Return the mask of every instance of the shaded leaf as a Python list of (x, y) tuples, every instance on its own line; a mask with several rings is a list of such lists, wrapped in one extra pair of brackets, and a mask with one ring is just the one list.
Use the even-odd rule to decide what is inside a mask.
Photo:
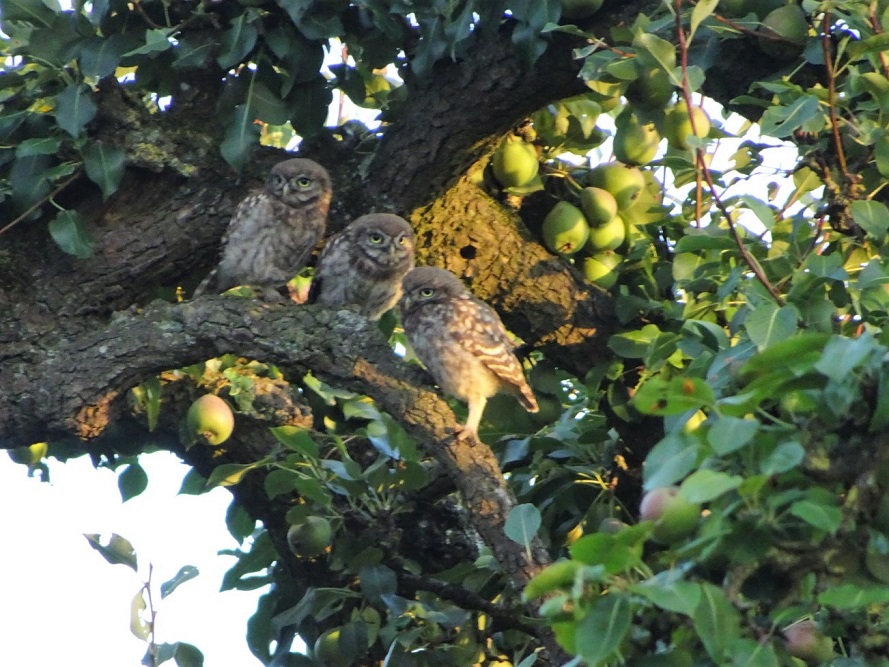
[(764, 301), (750, 312), (745, 321), (745, 327), (752, 341), (762, 350), (791, 337), (797, 331), (797, 325), (800, 315), (796, 307), (792, 305), (779, 306), (772, 301)]
[(101, 188), (105, 200), (117, 190), (123, 175), (126, 156), (124, 151), (120, 147), (108, 146), (99, 141), (88, 143), (82, 150), (85, 169), (88, 177)]
[(172, 594), (174, 590), (187, 581), (196, 578), (200, 573), (196, 567), (190, 565), (186, 565), (181, 567), (175, 576), (169, 580), (161, 584), (160, 589), (162, 599)]
[(504, 524), (504, 532), (511, 540), (528, 548), (531, 542), (541, 525), (541, 516), (539, 510), (532, 505), (527, 503), (518, 505), (512, 508)]
[(225, 136), (220, 145), (220, 151), (224, 159), (238, 172), (243, 170), (252, 148), (257, 145), (260, 134), (260, 127), (256, 125), (247, 105), (242, 104), (237, 106), (234, 113), (227, 126)]
[(140, 494), (147, 488), (148, 482), (148, 477), (145, 471), (138, 463), (127, 465), (118, 477), (118, 487), (123, 503)]
[(740, 617), (738, 612), (731, 604), (722, 589), (706, 582), (701, 585), (701, 598), (693, 614), (693, 623), (696, 631), (711, 658), (718, 664), (727, 664), (730, 646), (740, 637)]
[(870, 200), (858, 200), (851, 203), (850, 209), (854, 222), (866, 232), (870, 236), (877, 239), (883, 239), (889, 231), (889, 208), (881, 202)]
[(610, 592), (598, 600), (591, 610), (580, 622), (577, 628), (576, 653), (591, 665), (599, 664), (613, 654), (629, 631), (632, 619), (632, 607), (628, 596), (620, 593)]
[(89, 88), (82, 84), (71, 83), (61, 93), (55, 96), (55, 108), (54, 112), (58, 126), (73, 137), (78, 138), (82, 133), (85, 125), (95, 117), (97, 108)]
[(54, 241), (63, 251), (80, 259), (86, 259), (92, 256), (92, 246), (93, 240), (86, 230), (81, 215), (76, 211), (67, 210), (59, 212), (53, 220), (48, 223), (49, 231)]
[(217, 58), (217, 62), (221, 68), (228, 69), (241, 62), (254, 47), (258, 36), (258, 29), (252, 24), (252, 19), (249, 12), (240, 15), (230, 21), (230, 28), (223, 32), (220, 45), (221, 51)]
[(694, 503), (705, 503), (717, 498), (727, 492), (737, 488), (744, 482), (742, 477), (704, 468), (696, 471), (683, 481), (680, 487), (681, 496)]

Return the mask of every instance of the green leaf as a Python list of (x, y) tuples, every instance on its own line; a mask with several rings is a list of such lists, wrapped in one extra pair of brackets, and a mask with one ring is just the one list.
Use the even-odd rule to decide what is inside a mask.
[(177, 667), (203, 667), (204, 663), (204, 657), (201, 651), (196, 647), (190, 644), (182, 642), (176, 642), (173, 654)]
[(737, 488), (744, 482), (742, 477), (704, 468), (696, 471), (683, 481), (680, 487), (680, 492), (683, 497), (695, 503), (705, 503), (717, 498), (727, 492)]
[(715, 397), (711, 388), (703, 379), (692, 377), (675, 377), (669, 380), (664, 380), (662, 376), (655, 376), (645, 381), (637, 390), (631, 400), (631, 404), (642, 413), (662, 416), (679, 414), (686, 411), (706, 406), (712, 406), (715, 402)]
[(840, 382), (851, 373), (870, 355), (883, 349), (877, 342), (872, 334), (866, 332), (857, 338), (852, 339), (838, 336), (831, 338), (825, 346), (821, 357), (815, 365), (815, 369), (832, 380)]
[(148, 639), (151, 635), (151, 627), (149, 623), (145, 618), (145, 612), (147, 609), (147, 604), (144, 597), (145, 587), (143, 586), (132, 599), (131, 603), (130, 618), (130, 629), (133, 635), (144, 641)]
[(800, 443), (795, 441), (788, 441), (780, 444), (766, 457), (760, 462), (760, 472), (765, 475), (771, 475), (783, 473), (795, 468), (805, 459), (805, 451)]
[(141, 46), (122, 54), (122, 58), (131, 57), (137, 55), (145, 55), (152, 56), (167, 50), (173, 47), (168, 37), (176, 30), (173, 28), (165, 29), (148, 29), (145, 33), (145, 43)]
[(535, 536), (541, 524), (541, 515), (538, 509), (534, 506), (530, 504), (521, 504), (513, 507), (510, 512), (504, 524), (504, 532), (511, 540), (528, 548), (532, 540)]
[(77, 211), (66, 210), (59, 212), (53, 220), (49, 222), (48, 228), (53, 239), (64, 252), (80, 259), (86, 259), (92, 256), (92, 246), (93, 240), (84, 227), (82, 218)]
[(634, 593), (644, 597), (661, 609), (686, 615), (691, 617), (700, 603), (702, 590), (701, 584), (694, 582), (688, 582), (681, 579), (682, 575), (676, 570), (667, 570), (632, 586), (630, 590)]
[(646, 32), (638, 35), (634, 38), (633, 43), (637, 48), (641, 49), (670, 76), (671, 82), (675, 87), (681, 87), (683, 82), (681, 77), (677, 77), (676, 72), (676, 47), (672, 42), (665, 40), (650, 33)]
[(755, 436), (759, 428), (759, 422), (753, 419), (746, 419), (727, 416), (723, 416), (714, 422), (707, 433), (707, 440), (714, 449), (715, 453), (722, 456), (744, 448)]
[(687, 40), (689, 44), (692, 40), (697, 29), (703, 20), (710, 16), (715, 10), (719, 0), (699, 0), (693, 9), (690, 21), (690, 28)]
[(145, 471), (138, 463), (127, 465), (118, 477), (118, 487), (123, 503), (140, 494), (147, 488), (148, 482), (148, 477)]
[(731, 654), (732, 658), (731, 667), (778, 667), (780, 665), (777, 654), (772, 644), (744, 637), (735, 642), (731, 648)]
[(233, 499), (227, 509), (225, 519), (226, 526), (230, 534), (236, 540), (241, 543), (253, 533), (256, 524), (255, 520), (237, 500)]
[(840, 508), (808, 500), (801, 500), (793, 503), (790, 508), (790, 513), (813, 526), (830, 534), (834, 534), (838, 529), (842, 520), (842, 514)]
[(292, 104), (291, 123), (297, 132), (305, 137), (317, 134), (323, 127), (332, 98), (331, 87), (325, 79), (320, 75), (310, 82), (294, 85), (287, 97), (287, 103)]
[(137, 555), (132, 545), (129, 541), (113, 532), (107, 545), (102, 545), (100, 534), (84, 534), (91, 547), (98, 551), (109, 563), (125, 565), (135, 571), (137, 571)]
[(39, 27), (50, 28), (57, 13), (61, 12), (61, 8), (58, 3), (53, 0), (45, 2), (41, 0), (1, 0), (0, 5), (0, 19), (3, 23), (15, 21), (25, 22)]
[(819, 594), (817, 598), (818, 603), (839, 610), (861, 609), (876, 604), (884, 604), (889, 603), (889, 588), (883, 584), (864, 585), (848, 583), (835, 585)]
[(313, 459), (318, 459), (320, 451), (319, 447), (312, 438), (308, 429), (294, 426), (281, 426), (271, 428), (270, 430), (274, 437), (287, 448)]
[(740, 616), (737, 610), (730, 603), (723, 590), (709, 583), (701, 583), (701, 599), (694, 611), (693, 618), (694, 628), (711, 658), (719, 665), (727, 664), (728, 652), (731, 646), (740, 637)]
[(613, 535), (605, 533), (593, 533), (582, 537), (571, 545), (569, 552), (572, 559), (588, 565), (602, 565), (607, 573), (614, 574), (627, 571), (640, 564), (641, 545), (630, 545), (622, 543)]
[(385, 595), (394, 595), (397, 591), (398, 583), (394, 571), (383, 565), (379, 564), (362, 566), (359, 571), (359, 583), (362, 593), (366, 599), (373, 603), (379, 603)]
[(217, 62), (222, 69), (227, 70), (241, 62), (254, 47), (258, 36), (258, 29), (253, 25), (253, 16), (247, 16), (253, 12), (247, 12), (230, 21), (230, 28), (223, 32), (220, 45), (221, 51), (217, 58)]
[(58, 126), (73, 137), (77, 138), (81, 135), (86, 124), (96, 116), (97, 108), (89, 88), (82, 84), (71, 83), (61, 93), (55, 96), (55, 108), (54, 112)]
[(266, 477), (264, 481), (264, 487), (266, 494), (269, 499), (273, 499), (277, 496), (293, 492), (297, 487), (297, 483), (299, 478), (297, 473), (291, 470), (282, 469), (278, 469), (270, 472)]
[(207, 481), (196, 469), (191, 469), (185, 475), (177, 493), (180, 495), (200, 495), (206, 493), (208, 489), (207, 485)]
[(788, 106), (771, 106), (766, 109), (760, 120), (761, 133), (778, 138), (788, 137), (808, 121), (821, 113), (819, 97), (813, 95), (801, 95)]
[(750, 312), (745, 321), (745, 327), (752, 341), (762, 350), (791, 337), (797, 331), (797, 323), (800, 318), (799, 310), (793, 305), (780, 306), (770, 301), (764, 301)]
[(171, 579), (161, 584), (160, 589), (162, 600), (170, 595), (174, 590), (187, 581), (196, 578), (199, 574), (199, 570), (195, 567), (190, 565), (186, 565), (181, 567), (175, 576)]
[(37, 137), (22, 141), (16, 148), (15, 154), (17, 158), (38, 155), (55, 155), (58, 151), (61, 145), (61, 140), (56, 137)]
[(236, 171), (241, 172), (245, 165), (251, 149), (257, 145), (260, 133), (259, 127), (255, 123), (247, 104), (242, 104), (237, 106), (233, 115), (227, 126), (225, 136), (220, 145), (220, 151), (223, 157)]
[(249, 471), (264, 465), (263, 461), (246, 464), (222, 464), (213, 469), (207, 481), (207, 486), (211, 488), (217, 486), (227, 487), (237, 485)]
[(662, 331), (655, 325), (651, 324), (645, 326), (641, 330), (627, 332), (614, 335), (609, 338), (608, 347), (619, 356), (627, 358), (643, 358), (653, 341), (655, 341)]
[(160, 412), (162, 391), (162, 385), (158, 376), (153, 376), (133, 389), (133, 394), (137, 400), (140, 407), (145, 410), (148, 427), (149, 432), (153, 432), (157, 426)]
[(643, 470), (644, 486), (645, 490), (671, 485), (686, 477), (697, 465), (700, 452), (700, 444), (697, 438), (683, 432), (668, 434), (649, 453), (646, 458)]
[(114, 73), (126, 48), (127, 40), (123, 35), (114, 34), (108, 37), (92, 37), (81, 42), (80, 47), (79, 60), (81, 72), (84, 77), (101, 79)]
[(857, 200), (851, 203), (850, 208), (854, 222), (870, 236), (880, 240), (884, 238), (889, 230), (889, 208), (881, 202), (870, 200)]
[(632, 607), (629, 597), (625, 594), (612, 591), (598, 599), (592, 610), (578, 623), (576, 641), (576, 653), (591, 665), (601, 664), (617, 650), (630, 628), (632, 620)]
[(289, 120), (290, 112), (290, 108), (279, 96), (275, 94), (262, 82), (256, 82), (252, 90), (252, 94), (249, 100), (250, 109), (252, 114), (257, 118), (262, 121), (272, 125), (283, 125)]
[(125, 152), (119, 147), (107, 146), (100, 141), (88, 143), (81, 151), (87, 176), (101, 188), (104, 200), (108, 199), (118, 188), (124, 172)]

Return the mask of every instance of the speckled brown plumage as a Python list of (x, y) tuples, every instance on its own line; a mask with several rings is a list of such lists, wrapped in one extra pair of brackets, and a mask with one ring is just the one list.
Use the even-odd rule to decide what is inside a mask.
[(322, 252), (313, 279), (308, 301), (330, 306), (347, 306), (355, 308), (371, 320), (377, 320), (396, 304), (401, 294), (403, 276), (414, 266), (414, 234), (406, 220), (394, 214), (376, 213), (361, 216), (329, 241)]
[(513, 346), (497, 313), (488, 305), (472, 296), (456, 276), (445, 270), (432, 267), (418, 267), (409, 272), (403, 282), (404, 295), (401, 300), (403, 326), (416, 355), (424, 364), (444, 391), (468, 403), (469, 414), (458, 437), (477, 439), (477, 430), (487, 399), (499, 392), (506, 392), (517, 398), (526, 410), (533, 412), (538, 410), (537, 402), (523, 374), (521, 365), (513, 352)]
[(313, 250), (323, 235), (332, 193), (330, 176), (322, 166), (311, 160), (295, 157), (275, 165), (271, 170), (262, 190), (248, 195), (238, 206), (230, 222), (224, 238), (220, 263), (196, 290), (194, 296), (209, 293), (218, 293), (239, 285), (259, 286), (267, 293), (284, 287), (289, 280), (305, 266)]

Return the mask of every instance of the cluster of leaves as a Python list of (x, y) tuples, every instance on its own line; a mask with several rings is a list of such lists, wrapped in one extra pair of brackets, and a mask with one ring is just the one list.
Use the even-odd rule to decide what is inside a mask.
[[(241, 171), (262, 132), (308, 135), (318, 132), (324, 124), (335, 88), (341, 88), (357, 105), (384, 110), (383, 120), (394, 119), (407, 90), (382, 72), (386, 67), (408, 65), (414, 76), (427, 76), (437, 58), (462, 56), (479, 34), (499, 27), (507, 9), (516, 25), (515, 42), (530, 63), (546, 48), (541, 27), (559, 17), (559, 1), (494, 3), (386, 2), (220, 2), (216, 3), (106, 0), (65, 10), (54, 0), (5, 0), (0, 3), (0, 42), (7, 57), (0, 79), (0, 176), (0, 199), (7, 216), (0, 224), (37, 219), (47, 201), (60, 210), (48, 229), (62, 250), (82, 259), (90, 256), (92, 241), (78, 213), (55, 201), (59, 193), (82, 173), (98, 185), (105, 200), (118, 189), (125, 164), (172, 165), (188, 170), (181, 159), (160, 155), (156, 140), (130, 127), (127, 135), (96, 137), (89, 127), (101, 109), (102, 96), (120, 82), (153, 113), (190, 104), (213, 103), (222, 158)], [(339, 39), (344, 49), (342, 63), (322, 68), (331, 39)], [(219, 90), (208, 100), (191, 101), (196, 78)], [(413, 34), (416, 44), (405, 52), (404, 43)], [(202, 145), (198, 132), (192, 139)]]
[[(670, 149), (648, 166), (669, 193), (687, 193), (668, 218), (634, 226), (620, 250), (626, 256), (613, 289), (618, 316), (628, 327), (608, 341), (618, 360), (588, 373), (588, 399), (602, 398), (594, 381), (630, 373), (641, 377), (629, 404), (618, 392), (603, 395), (613, 413), (631, 422), (645, 415), (663, 418), (667, 435), (647, 456), (643, 471), (645, 491), (677, 485), (682, 498), (707, 508), (690, 533), (674, 541), (657, 542), (649, 521), (617, 531), (586, 522), (583, 535), (568, 548), (569, 559), (552, 565), (526, 592), (529, 597), (550, 594), (542, 609), (563, 646), (589, 664), (691, 664), (705, 654), (716, 664), (799, 664), (795, 647), (782, 638), (781, 629), (802, 618), (813, 618), (826, 635), (838, 638), (844, 665), (872, 664), (886, 658), (886, 554), (884, 433), (887, 419), (885, 247), (889, 223), (885, 189), (887, 116), (886, 3), (847, 2), (807, 3), (810, 35), (782, 77), (757, 83), (740, 102), (762, 106), (761, 135), (800, 141), (799, 163), (784, 201), (755, 195), (769, 141), (744, 141), (722, 168), (709, 141), (731, 137), (723, 128), (691, 143), (686, 153)], [(618, 97), (612, 116), (640, 101), (630, 93), (650, 66), (668, 76), (680, 98), (703, 88), (718, 43), (753, 38), (761, 17), (751, 13), (742, 20), (713, 13), (718, 3), (700, 2), (683, 16), (638, 17), (635, 25), (616, 29), (606, 44), (597, 36), (584, 54), (593, 100)], [(825, 73), (820, 81), (804, 83), (795, 74), (808, 66)], [(573, 479), (546, 495), (555, 496), (578, 482)], [(682, 24), (685, 53), (674, 35)], [(574, 194), (546, 188), (562, 200)], [(568, 172), (582, 182), (582, 169)]]

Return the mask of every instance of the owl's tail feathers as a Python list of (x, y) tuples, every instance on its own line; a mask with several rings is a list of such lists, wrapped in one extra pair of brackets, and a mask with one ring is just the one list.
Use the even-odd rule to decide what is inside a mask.
[(527, 383), (524, 383), (518, 387), (517, 398), (525, 409), (529, 412), (535, 413), (539, 411), (539, 407), (536, 399), (530, 387)]

